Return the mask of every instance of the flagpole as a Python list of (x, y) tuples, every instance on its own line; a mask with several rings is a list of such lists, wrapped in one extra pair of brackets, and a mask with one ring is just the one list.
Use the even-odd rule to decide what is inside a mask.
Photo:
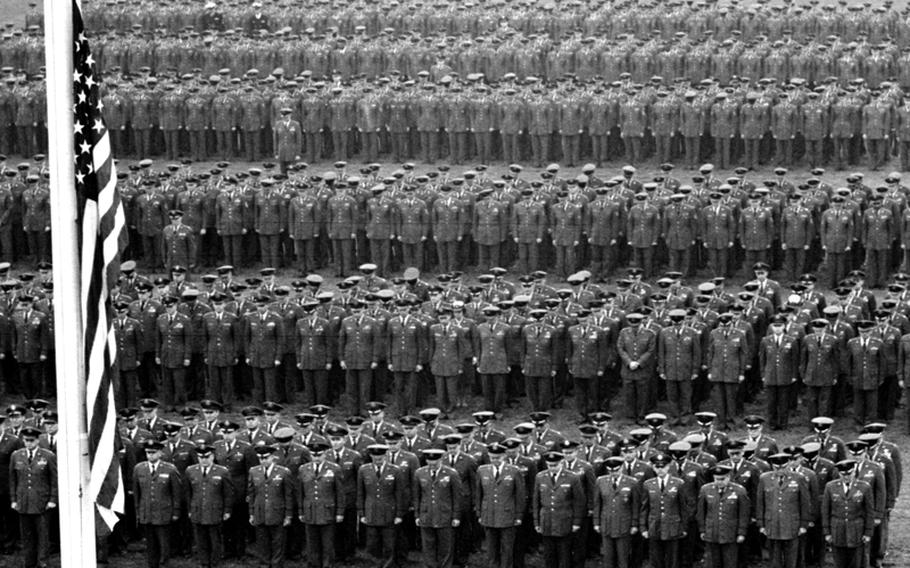
[(61, 560), (61, 568), (83, 568), (96, 566), (95, 533), (95, 511), (89, 492), (89, 461), (87, 431), (86, 385), (84, 361), (78, 211), (74, 172), (73, 101), (73, 16), (71, 0), (44, 0), (45, 44), (51, 216), (51, 243), (54, 262), (55, 318), (55, 342), (57, 355), (56, 374), (60, 440), (58, 447), (58, 471)]

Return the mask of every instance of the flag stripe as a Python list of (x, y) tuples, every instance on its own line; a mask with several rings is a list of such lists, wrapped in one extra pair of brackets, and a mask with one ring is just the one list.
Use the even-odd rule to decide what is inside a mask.
[(83, 332), (86, 380), (86, 401), (90, 468), (89, 495), (101, 518), (111, 530), (117, 521), (117, 513), (123, 513), (124, 491), (120, 469), (116, 414), (112, 379), (116, 371), (116, 340), (113, 330), (110, 291), (119, 269), (119, 255), (126, 237), (124, 212), (116, 184), (116, 173), (112, 158), (109, 134), (102, 119), (100, 93), (93, 60), (85, 35), (79, 2), (73, 0), (74, 66), (74, 140), (76, 188), (84, 203), (81, 221), (82, 225), (81, 282), (83, 310)]

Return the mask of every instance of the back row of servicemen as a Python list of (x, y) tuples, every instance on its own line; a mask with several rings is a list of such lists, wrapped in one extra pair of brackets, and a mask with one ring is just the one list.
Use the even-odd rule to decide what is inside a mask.
[(301, 390), (306, 400), (322, 403), (339, 400), (355, 409), (371, 398), (391, 399), (403, 412), (416, 408), (434, 392), (440, 408), (447, 412), (465, 406), (472, 392), (482, 393), (487, 407), (496, 411), (525, 395), (534, 409), (549, 409), (574, 392), (575, 406), (582, 417), (593, 408), (608, 407), (619, 395), (629, 417), (637, 420), (656, 407), (664, 389), (674, 420), (686, 421), (709, 396), (723, 428), (734, 426), (738, 409), (763, 389), (767, 393), (768, 414), (773, 428), (786, 428), (798, 408), (806, 407), (809, 415), (843, 413), (852, 398), (854, 420), (891, 419), (910, 370), (910, 327), (906, 286), (910, 278), (902, 273), (879, 305), (858, 270), (836, 290), (830, 306), (811, 275), (805, 275), (787, 291), (768, 277), (768, 265), (758, 264), (752, 281), (736, 297), (723, 290), (723, 278), (700, 284), (697, 291), (682, 284), (680, 273), (668, 273), (653, 289), (636, 269), (613, 290), (590, 284), (587, 273), (574, 274), (559, 291), (546, 285), (544, 272), (521, 278), (521, 290), (502, 278), (504, 268), (480, 277), (480, 286), (465, 286), (458, 275), (441, 275), (432, 286), (420, 280), (414, 268), (392, 283), (376, 277), (374, 265), (363, 265), (363, 275), (339, 283), (337, 293), (321, 290), (322, 278), (315, 274), (284, 287), (275, 282), (273, 268), (243, 283), (233, 280), (232, 267), (221, 267), (220, 276), (204, 277), (201, 290), (187, 285), (181, 269), (152, 283), (127, 266), (117, 296), (115, 325), (121, 374), (118, 393), (126, 403), (157, 391), (169, 408), (205, 394), (230, 402), (252, 391), (253, 399), (293, 400)]
[[(652, 155), (660, 161), (677, 159), (692, 167), (713, 156), (721, 169), (740, 164), (753, 168), (773, 162), (786, 165), (803, 158), (810, 166), (855, 164), (867, 154), (869, 167), (878, 168), (894, 154), (900, 154), (902, 169), (910, 165), (910, 109), (898, 81), (883, 81), (872, 88), (854, 74), (843, 75), (845, 86), (832, 76), (810, 89), (805, 79), (735, 78), (725, 87), (714, 79), (692, 83), (648, 74), (643, 83), (633, 82), (626, 72), (615, 82), (563, 79), (547, 87), (536, 77), (518, 81), (513, 76), (493, 86), (474, 73), (460, 79), (445, 75), (436, 83), (428, 78), (408, 79), (401, 75), (348, 82), (313, 80), (306, 75), (292, 78), (279, 69), (264, 79), (257, 68), (235, 78), (227, 67), (212, 77), (191, 73), (106, 80), (102, 101), (115, 155), (128, 156), (227, 160), (239, 156), (251, 162), (284, 154), (283, 160), (305, 159), (312, 164), (332, 156), (341, 161), (355, 156), (374, 162), (381, 155), (400, 163), (413, 156), (430, 163), (445, 158), (455, 165), (466, 161), (544, 164), (550, 161), (579, 166), (583, 156), (597, 164), (623, 159), (635, 165)], [(28, 80), (10, 74), (0, 89), (0, 124), (7, 135), (0, 139), (0, 152), (29, 156), (46, 145), (43, 78)]]
[[(415, 0), (380, 2), (349, 1), (342, 4), (316, 1), (293, 4), (278, 2), (236, 2), (183, 5), (177, 2), (141, 2), (134, 4), (121, 0), (87, 5), (84, 11), (87, 29), (121, 32), (178, 33), (190, 28), (199, 32), (237, 30), (251, 34), (288, 28), (295, 34), (311, 29), (318, 33), (334, 33), (349, 38), (361, 33), (376, 36), (386, 31), (394, 35), (415, 33), (497, 38), (506, 29), (529, 35), (541, 34), (560, 39), (579, 30), (586, 36), (615, 38), (623, 34), (649, 35), (655, 30), (668, 39), (680, 31), (699, 38), (708, 30), (721, 39), (731, 38), (733, 30), (740, 30), (745, 39), (750, 41), (763, 34), (773, 39), (819, 37), (838, 33), (850, 42), (865, 34), (875, 42), (894, 37), (903, 45), (910, 39), (906, 6), (897, 8), (888, 0), (879, 6), (815, 1), (785, 5), (762, 2), (750, 4), (735, 2), (589, 2), (547, 3), (499, 1), (491, 3), (464, 3)], [(43, 25), (40, 15), (33, 11), (25, 19), (26, 27)]]
[[(627, 34), (614, 39), (577, 33), (555, 39), (506, 31), (487, 39), (459, 36), (384, 33), (374, 38), (360, 33), (350, 38), (311, 32), (298, 35), (284, 31), (271, 35), (246, 36), (235, 29), (208, 35), (191, 31), (173, 35), (135, 31), (124, 34), (103, 34), (91, 37), (97, 70), (106, 73), (121, 72), (136, 76), (146, 69), (156, 76), (201, 72), (206, 78), (227, 67), (236, 75), (254, 67), (265, 73), (280, 67), (289, 78), (305, 72), (319, 80), (337, 77), (346, 81), (362, 77), (371, 80), (396, 73), (415, 80), (423, 71), (435, 81), (448, 74), (467, 76), (476, 72), (497, 83), (513, 73), (521, 80), (533, 75), (552, 82), (571, 75), (584, 83), (596, 78), (612, 82), (628, 71), (634, 82), (644, 82), (657, 73), (672, 81), (680, 77), (694, 82), (713, 77), (726, 87), (734, 76), (774, 78), (783, 82), (799, 76), (815, 86), (829, 76), (840, 76), (843, 82), (857, 77), (866, 79), (874, 88), (893, 77), (903, 86), (910, 85), (906, 68), (907, 48), (893, 39), (877, 40), (863, 36), (854, 41), (835, 34), (804, 39), (774, 39), (764, 35), (749, 40), (739, 33), (725, 39), (708, 34), (691, 36), (681, 32), (668, 39), (647, 31), (644, 35)], [(43, 43), (37, 35), (18, 36), (8, 34), (0, 38), (0, 65), (28, 75), (40, 73), (43, 67)]]
[[(550, 413), (536, 412), (509, 430), (498, 430), (493, 412), (481, 411), (454, 426), (440, 422), (441, 410), (430, 408), (390, 421), (381, 402), (366, 403), (365, 414), (332, 421), (328, 406), (317, 405), (287, 421), (274, 401), (242, 409), (243, 425), (225, 418), (220, 402), (204, 399), (198, 408), (181, 408), (182, 421), (170, 421), (159, 415), (157, 400), (143, 399), (139, 408), (121, 409), (122, 462), (132, 502), (114, 540), (118, 545), (135, 537), (136, 524), (144, 530), (150, 562), (194, 550), (203, 566), (214, 566), (224, 557), (243, 558), (249, 524), (255, 528), (256, 553), (271, 566), (280, 566), (285, 557), (304, 553), (311, 566), (351, 557), (360, 542), (376, 560), (398, 563), (419, 547), (427, 566), (450, 566), (478, 550), (482, 530), (491, 567), (524, 567), (527, 555), (540, 545), (547, 567), (578, 568), (599, 551), (606, 566), (640, 566), (649, 555), (653, 564), (692, 566), (705, 554), (714, 567), (734, 568), (761, 559), (763, 547), (783, 565), (824, 566), (827, 544), (831, 546), (835, 566), (881, 565), (887, 552), (890, 514), (899, 495), (902, 473), (901, 451), (884, 438), (884, 423), (867, 423), (857, 438), (846, 441), (833, 434), (834, 420), (823, 416), (812, 419), (813, 431), (798, 445), (783, 447), (763, 431), (764, 417), (749, 414), (744, 437), (729, 437), (715, 428), (712, 411), (697, 414), (698, 428), (681, 437), (666, 426), (667, 416), (657, 413), (647, 416), (647, 426), (622, 434), (612, 428), (607, 412), (591, 412), (575, 434), (562, 434), (550, 425)], [(22, 427), (23, 409), (14, 405), (3, 437), (12, 452), (37, 431)], [(44, 410), (31, 420), (47, 431), (38, 438), (38, 445), (52, 450), (57, 416)]]
[[(270, 267), (295, 267), (306, 273), (332, 265), (337, 276), (348, 276), (359, 263), (375, 263), (384, 278), (408, 266), (448, 273), (476, 265), (482, 270), (516, 258), (518, 271), (525, 274), (549, 266), (562, 278), (586, 266), (597, 280), (609, 278), (625, 263), (642, 268), (647, 280), (663, 265), (688, 276), (706, 266), (714, 276), (730, 276), (742, 263), (747, 273), (755, 262), (766, 262), (791, 280), (822, 265), (832, 289), (853, 269), (865, 264), (871, 287), (881, 287), (896, 268), (907, 269), (907, 245), (910, 238), (910, 215), (906, 206), (908, 192), (897, 171), (886, 175), (884, 186), (868, 187), (861, 172), (847, 175), (843, 188), (824, 182), (824, 169), (813, 169), (811, 178), (794, 181), (782, 167), (760, 183), (750, 180), (745, 166), (724, 180), (716, 176), (712, 164), (704, 164), (688, 183), (676, 176), (673, 165), (665, 162), (650, 180), (628, 165), (616, 177), (602, 177), (594, 163), (583, 166), (581, 175), (562, 177), (559, 165), (551, 164), (538, 179), (523, 179), (521, 166), (513, 164), (501, 179), (492, 178), (483, 164), (454, 177), (448, 165), (420, 174), (411, 163), (383, 177), (377, 163), (363, 167), (359, 175), (347, 175), (345, 161), (323, 174), (307, 175), (305, 164), (280, 163), (289, 173), (275, 172), (275, 164), (232, 173), (227, 162), (199, 174), (177, 163), (158, 173), (149, 159), (119, 174), (131, 243), (125, 258), (141, 259), (148, 268), (216, 266), (219, 258), (239, 269), (259, 261)], [(32, 195), (15, 171), (8, 171), (10, 183), (0, 185), (0, 194)], [(33, 180), (45, 206), (47, 193), (38, 177), (23, 171), (26, 181)], [(40, 223), (26, 227), (26, 233), (44, 228)], [(13, 238), (21, 238), (12, 215)], [(46, 233), (35, 234), (38, 245), (45, 242)]]

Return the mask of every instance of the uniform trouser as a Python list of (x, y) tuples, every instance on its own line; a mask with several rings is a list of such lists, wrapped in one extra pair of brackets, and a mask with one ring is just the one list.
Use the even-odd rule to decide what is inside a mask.
[(427, 568), (451, 568), (454, 560), (454, 529), (450, 527), (437, 528), (421, 527), (421, 540), (424, 562)]
[[(365, 161), (369, 162), (373, 162), (378, 159), (379, 151), (379, 133), (376, 131), (360, 131)], [(338, 148), (336, 146), (336, 157), (337, 153)], [(344, 136), (346, 133), (342, 133)]]
[(218, 156), (223, 160), (227, 160), (233, 157), (233, 138), (234, 132), (230, 130), (216, 130), (215, 133)]
[(196, 549), (198, 561), (202, 567), (213, 567), (220, 562), (222, 555), (222, 524), (218, 524), (206, 525), (193, 523), (193, 538)]
[(385, 568), (402, 565), (398, 560), (398, 532), (395, 526), (364, 526), (366, 537), (366, 546), (368, 553), (380, 562), (379, 566)]
[(848, 547), (832, 546), (833, 556), (833, 562), (834, 568), (861, 568), (863, 562), (863, 558), (865, 550), (865, 546), (853, 547)]
[(305, 524), (307, 563), (311, 568), (321, 568), (334, 566), (335, 558), (335, 525), (332, 523), (324, 525)]
[(599, 397), (598, 390), (600, 377), (583, 377), (573, 376), (574, 390), (574, 395), (577, 412), (583, 417), (587, 417), (588, 413), (599, 409)]
[(336, 267), (336, 271), (338, 275), (344, 277), (351, 273), (353, 262), (353, 247), (354, 243), (353, 239), (332, 239), (333, 254)]
[(549, 410), (553, 405), (553, 389), (552, 391), (553, 379), (549, 376), (525, 376), (525, 388), (530, 403), (533, 410)]
[(759, 162), (759, 151), (761, 139), (754, 139), (750, 138), (748, 139), (744, 139), (744, 152), (745, 150), (744, 162), (745, 166), (754, 169), (758, 168)]
[(468, 133), (460, 131), (458, 132), (448, 132), (450, 160), (451, 160), (453, 164), (460, 164), (464, 162), (467, 153)]
[(679, 564), (680, 554), (679, 547), (680, 539), (661, 540), (653, 537), (649, 541), (649, 556), (652, 568), (677, 568)]
[(434, 379), (436, 388), (437, 403), (439, 408), (442, 409), (444, 413), (448, 413), (452, 408), (458, 396), (458, 381), (461, 375), (444, 376), (434, 375)]
[(785, 270), (791, 280), (796, 280), (799, 276), (805, 272), (806, 254), (806, 250), (802, 247), (789, 247), (785, 250), (784, 257)]
[(646, 279), (650, 277), (653, 273), (653, 269), (654, 247), (633, 247), (633, 264), (643, 269), (644, 273), (643, 277)]
[(818, 167), (822, 165), (823, 161), (822, 152), (824, 142), (823, 138), (818, 140), (806, 140), (806, 154), (808, 163), (810, 168)]
[(691, 261), (692, 257), (692, 247), (687, 247), (683, 249), (668, 249), (669, 265), (669, 269), (673, 271), (678, 271), (686, 275), (690, 275), (692, 272), (692, 265)]
[(117, 403), (123, 408), (127, 408), (135, 405), (138, 397), (136, 395), (138, 383), (138, 369), (122, 369), (118, 370), (119, 380), (115, 387)]
[(208, 365), (208, 376), (206, 377), (205, 392), (206, 398), (221, 401), (222, 404), (231, 404), (234, 400), (234, 366), (232, 365), (221, 367), (213, 365)]
[(501, 243), (490, 245), (478, 244), (478, 266), (482, 268), (500, 266), (500, 261)]
[(280, 568), (284, 565), (285, 553), (286, 531), (284, 526), (279, 525), (255, 525), (255, 534), (256, 544), (259, 561), (262, 565), (271, 568)]
[(369, 239), (370, 255), (371, 262), (377, 265), (379, 275), (386, 276), (391, 273), (391, 241), (388, 238), (384, 239)]
[(519, 271), (523, 274), (527, 274), (538, 269), (539, 265), (539, 244), (535, 242), (526, 243), (524, 242), (517, 243), (518, 253)]
[(899, 149), (900, 163), (901, 171), (910, 171), (910, 140), (901, 140), (899, 143)]
[(237, 267), (242, 267), (242, 235), (221, 235), (222, 247), (223, 248), (224, 260), (227, 263)]
[(179, 138), (180, 130), (169, 129), (163, 131), (165, 146), (165, 154), (168, 160), (175, 160), (180, 153)]
[(35, 130), (30, 126), (16, 126), (19, 152), (22, 156), (30, 158), (34, 153), (34, 149), (36, 146)]
[(549, 155), (549, 134), (532, 134), (531, 137), (532, 157), (534, 162), (537, 167), (541, 167), (544, 162), (548, 161)]
[(501, 133), (503, 160), (508, 163), (516, 163), (520, 161), (520, 150), (518, 140), (518, 134), (514, 133)]
[(436, 131), (420, 131), (419, 133), (421, 149), (424, 161), (427, 163), (432, 163), (439, 157), (438, 136)]
[(0, 257), (7, 259), (13, 260), (18, 257), (13, 245), (13, 233), (11, 225), (7, 225), (6, 227), (0, 227)]
[(23, 551), (23, 565), (27, 568), (31, 568), (39, 566), (47, 566), (50, 553), (49, 532), (49, 516), (48, 512), (37, 514), (19, 514), (19, 522)]
[(273, 366), (271, 367), (259, 367), (251, 366), (252, 376), (252, 396), (253, 400), (264, 400), (275, 401), (279, 400), (277, 384), (277, 368)]
[(626, 410), (632, 421), (636, 421), (645, 415), (649, 409), (650, 401), (650, 378), (646, 378), (633, 380), (625, 379), (622, 387), (625, 392), (624, 398), (626, 403)]
[(572, 548), (573, 540), (570, 534), (565, 536), (541, 536), (542, 552), (544, 564), (547, 568), (570, 568), (572, 559)]
[(853, 162), (850, 150), (850, 144), (852, 140), (852, 137), (833, 137), (835, 151), (834, 152), (837, 169), (843, 169), (845, 165)]
[(306, 132), (304, 135), (306, 158), (308, 163), (315, 163), (321, 159), (323, 152), (323, 143), (322, 134), (319, 130), (312, 132)]
[(406, 130), (405, 132), (395, 132), (391, 133), (392, 151), (395, 161), (400, 163), (410, 156), (409, 145), (409, 134)]
[[(161, 382), (160, 395), (164, 406), (169, 407), (186, 403), (186, 387), (185, 383), (186, 371), (186, 367), (177, 367), (173, 368), (161, 366)], [(270, 400), (259, 397), (254, 400)]]
[(249, 527), (248, 522), (248, 504), (242, 499), (234, 503), (231, 509), (231, 517), (223, 524), (224, 546), (225, 556), (231, 558), (243, 558), (246, 549), (247, 531)]
[(346, 393), (349, 398), (355, 413), (360, 411), (365, 403), (372, 400), (373, 380), (373, 372), (370, 368), (364, 369), (350, 369), (346, 369), (345, 378)]
[(708, 258), (708, 263), (710, 274), (717, 276), (725, 276), (729, 274), (730, 263), (729, 256), (730, 248), (707, 248)]
[(720, 169), (728, 169), (731, 161), (731, 142), (732, 138), (727, 136), (714, 136), (714, 142), (717, 165)]
[(829, 275), (829, 280), (828, 284), (829, 288), (835, 288), (839, 282), (845, 278), (848, 270), (848, 256), (851, 252), (827, 252), (825, 256)]
[(835, 410), (832, 405), (833, 399), (832, 400), (833, 385), (826, 386), (808, 386), (806, 390), (806, 403), (808, 411), (808, 416), (814, 417), (817, 416), (833, 416)]
[(562, 161), (571, 168), (580, 162), (580, 148), (581, 134), (565, 134), (561, 136), (562, 156)]
[(862, 425), (878, 418), (878, 398), (879, 396), (878, 389), (860, 389), (854, 388), (854, 419), (856, 423)]
[(787, 165), (792, 164), (793, 158), (793, 140), (790, 138), (776, 138), (775, 143), (776, 149), (775, 154), (775, 159), (778, 164)]
[(600, 167), (604, 162), (609, 160), (609, 138), (607, 134), (591, 134), (592, 150), (593, 157), (596, 166)]
[(343, 521), (336, 526), (335, 551), (337, 560), (344, 561), (353, 556), (356, 548), (359, 544), (358, 531), (358, 521), (357, 512), (355, 504), (356, 496), (347, 497), (349, 504), (344, 508)]
[(257, 161), (262, 154), (261, 143), (261, 132), (258, 130), (244, 130), (242, 133), (242, 137), (244, 149), (244, 155), (248, 161)]
[(294, 239), (294, 250), (298, 268), (304, 273), (316, 271), (317, 267), (316, 262), (316, 238), (309, 238), (307, 239)]
[(502, 410), (506, 400), (506, 386), (507, 374), (482, 374), (480, 376), (481, 386), (485, 403), (485, 408), (498, 413)]
[(576, 269), (576, 252), (574, 246), (554, 245), (556, 255), (555, 268), (556, 275), (566, 277)]
[(655, 153), (657, 161), (661, 163), (669, 162), (671, 160), (672, 144), (673, 139), (671, 134), (655, 134), (654, 138), (655, 140)]
[(320, 404), (326, 404), (330, 401), (328, 378), (328, 370), (323, 369), (303, 369), (302, 372), (304, 392), (305, 404), (309, 405)]
[(626, 160), (631, 164), (639, 163), (642, 158), (642, 137), (632, 136), (623, 136), (622, 139), (624, 144)]
[(890, 272), (890, 249), (875, 249), (866, 247), (866, 261), (867, 281), (870, 287), (876, 288), (882, 286), (887, 279)]
[(401, 249), (402, 256), (401, 261), (401, 266), (405, 268), (410, 267), (415, 267), (421, 270), (424, 268), (424, 244), (421, 240), (415, 243), (411, 243), (401, 242)]
[(700, 136), (684, 136), (685, 157), (686, 164), (691, 168), (696, 166), (699, 162), (701, 150), (701, 141)]
[(616, 537), (604, 536), (602, 542), (601, 554), (602, 554), (604, 568), (630, 568), (631, 552), (631, 536)]
[(331, 134), (334, 157), (335, 160), (346, 160), (349, 155), (348, 149), (349, 133), (348, 131), (343, 129), (337, 130), (332, 129)]
[(171, 555), (170, 538), (171, 524), (159, 525), (144, 524), (143, 528), (146, 544), (146, 554), (147, 564), (149, 568), (157, 568), (161, 565), (167, 563)]
[(399, 414), (408, 414), (418, 406), (418, 374), (414, 371), (393, 371), (394, 389), (395, 399), (398, 405), (398, 410)]
[(487, 130), (474, 133), (474, 139), (477, 152), (477, 158), (479, 163), (484, 164), (489, 164), (492, 158), (492, 131)]
[(26, 233), (27, 242), (30, 254), (34, 255), (37, 261), (44, 261), (49, 260), (49, 242), (50, 232), (41, 230), (37, 231), (28, 230)]
[(767, 407), (767, 413), (769, 425), (772, 429), (783, 429), (788, 426), (790, 407), (791, 385), (766, 385)]
[(759, 262), (768, 262), (768, 249), (763, 249), (757, 250), (747, 249), (743, 252), (745, 253), (743, 267), (744, 265), (744, 270), (747, 274), (751, 274), (752, 268), (753, 265)]
[(718, 426), (724, 426), (732, 422), (736, 414), (736, 408), (739, 386), (739, 382), (726, 382), (714, 381), (712, 385), (711, 392), (713, 409), (717, 414), (717, 422)]
[(439, 266), (438, 268), (440, 272), (451, 272), (455, 270), (458, 264), (458, 258), (457, 253), (459, 241), (452, 240), (454, 241), (438, 242), (436, 244)]
[(678, 419), (687, 417), (692, 414), (692, 380), (682, 379), (684, 380), (668, 380), (665, 382), (668, 401), (670, 402), (672, 418)]
[(739, 568), (739, 551), (740, 545), (735, 543), (705, 543), (706, 553), (704, 568)]
[(270, 234), (266, 235), (260, 234), (259, 237), (261, 261), (266, 265), (264, 266), (278, 268), (280, 265), (279, 250), (280, 234)]
[(770, 564), (771, 568), (796, 568), (798, 563), (799, 556), (798, 552), (799, 546), (799, 538), (785, 540), (779, 539), (767, 539), (770, 558)]
[(887, 156), (887, 150), (889, 146), (888, 141), (884, 139), (866, 139), (867, 152), (869, 156), (869, 164), (872, 169), (878, 169), (886, 162)]
[(30, 363), (18, 362), (19, 376), (19, 382), (22, 393), (27, 399), (35, 398), (43, 396), (47, 396), (51, 393), (43, 391), (50, 390), (45, 388), (45, 381), (44, 362), (28, 362)]
[(516, 529), (514, 526), (501, 528), (491, 527), (483, 527), (485, 532), (488, 558), (488, 564), (490, 568), (513, 568), (514, 558), (514, 551), (516, 535)]
[(143, 256), (148, 268), (153, 269), (159, 268), (161, 265), (160, 250), (161, 252), (160, 240), (160, 236), (158, 235), (153, 236), (145, 235), (141, 235)]
[(890, 511), (885, 511), (880, 524), (874, 528), (869, 547), (869, 561), (871, 565), (881, 567), (887, 550), (888, 540), (888, 535), (890, 520)]

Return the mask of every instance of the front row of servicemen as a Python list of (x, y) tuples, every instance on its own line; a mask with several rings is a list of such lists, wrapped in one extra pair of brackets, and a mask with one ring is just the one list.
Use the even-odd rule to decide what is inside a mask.
[[(551, 427), (549, 412), (535, 412), (507, 433), (496, 428), (494, 412), (482, 411), (454, 426), (440, 422), (439, 408), (388, 420), (383, 403), (368, 402), (365, 413), (336, 423), (328, 419), (331, 408), (319, 404), (295, 416), (296, 428), (284, 421), (280, 404), (269, 402), (242, 410), (244, 426), (221, 416), (222, 404), (205, 399), (199, 408), (181, 408), (182, 422), (171, 422), (158, 415), (158, 402), (143, 398), (140, 408), (122, 409), (121, 456), (128, 492), (127, 511), (109, 542), (124, 545), (143, 532), (149, 567), (165, 566), (172, 557), (193, 552), (200, 566), (217, 566), (224, 557), (243, 560), (248, 542), (254, 542), (259, 566), (282, 567), (286, 558), (302, 558), (314, 568), (352, 559), (360, 545), (382, 566), (404, 566), (410, 551), (419, 550), (422, 566), (437, 567), (464, 565), (484, 534), (489, 567), (519, 568), (538, 547), (548, 568), (580, 568), (593, 557), (607, 567), (640, 567), (648, 557), (654, 567), (694, 566), (704, 557), (706, 567), (739, 568), (763, 558), (776, 567), (823, 566), (829, 554), (837, 567), (881, 566), (887, 550), (889, 518), (899, 492), (902, 473), (899, 447), (884, 439), (885, 423), (867, 423), (858, 438), (846, 442), (831, 433), (834, 420), (822, 416), (812, 420), (813, 432), (796, 445), (781, 447), (763, 431), (764, 417), (747, 415), (745, 437), (729, 437), (714, 427), (715, 413), (697, 413), (698, 428), (681, 437), (666, 427), (666, 415), (648, 414), (646, 424), (621, 435), (610, 427), (610, 415), (595, 411), (568, 437)], [(7, 408), (10, 424), (2, 435), (8, 461), (10, 509), (18, 514), (27, 567), (46, 562), (51, 514), (56, 507), (56, 414), (44, 405), (29, 419), (18, 404)]]

